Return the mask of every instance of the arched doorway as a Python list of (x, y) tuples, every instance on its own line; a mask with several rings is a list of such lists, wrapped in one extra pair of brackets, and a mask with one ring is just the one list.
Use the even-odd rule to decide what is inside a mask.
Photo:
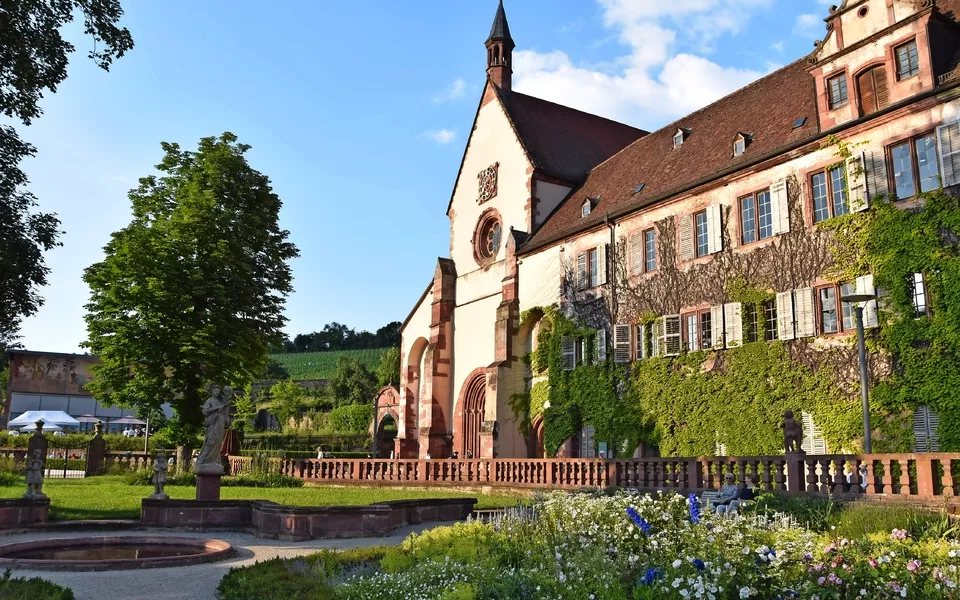
[(528, 457), (533, 458), (545, 458), (544, 439), (544, 424), (542, 415), (538, 415), (532, 422), (528, 438)]
[(481, 427), (484, 421), (486, 389), (486, 374), (478, 373), (469, 379), (464, 388), (460, 434), (462, 438), (463, 458), (479, 458), (481, 449), (480, 438)]
[(398, 426), (397, 421), (392, 412), (387, 412), (383, 416), (378, 424), (377, 431), (377, 454), (376, 458), (390, 458), (394, 448), (394, 441), (398, 434)]

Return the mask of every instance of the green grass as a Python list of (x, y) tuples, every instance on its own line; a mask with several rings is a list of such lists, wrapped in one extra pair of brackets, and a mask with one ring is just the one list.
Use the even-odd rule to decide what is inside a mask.
[(277, 362), (285, 367), (292, 380), (302, 380), (329, 379), (335, 374), (337, 358), (341, 356), (360, 360), (370, 371), (375, 371), (379, 364), (381, 357), (388, 349), (383, 347), (382, 349), (370, 349), (318, 352), (271, 354), (268, 358)]
[[(479, 501), (477, 507), (482, 509), (515, 506), (519, 500), (516, 496), (502, 495), (487, 495), (437, 490), (416, 490), (388, 487), (324, 487), (283, 488), (222, 487), (221, 499), (261, 499), (289, 505), (300, 506), (364, 505), (385, 501), (410, 499), (476, 497)], [(51, 499), (51, 520), (98, 519), (139, 519), (141, 500), (152, 493), (152, 487), (128, 485), (120, 476), (105, 476), (86, 479), (66, 480), (47, 479), (42, 489)], [(164, 489), (170, 497), (176, 499), (195, 499), (195, 487), (169, 486)], [(14, 498), (22, 496), (26, 487), (21, 481), (14, 486), (0, 486), (0, 498)]]

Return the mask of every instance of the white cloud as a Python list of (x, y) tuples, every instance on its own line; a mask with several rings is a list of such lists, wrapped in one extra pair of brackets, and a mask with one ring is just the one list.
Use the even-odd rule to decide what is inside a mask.
[(448, 101), (458, 99), (463, 97), (466, 95), (467, 87), (466, 81), (462, 78), (456, 78), (447, 89), (433, 97), (433, 103), (438, 104)]
[(825, 33), (825, 28), (822, 15), (812, 13), (805, 13), (797, 16), (794, 28), (794, 34), (800, 36), (822, 38)]
[(783, 51), (785, 47), (785, 42), (783, 41), (779, 41), (772, 44), (771, 45), (771, 49), (772, 49), (779, 53), (779, 52), (783, 52)]
[(423, 133), (426, 137), (439, 144), (445, 145), (454, 141), (456, 136), (455, 130), (445, 129), (438, 130), (433, 130)]
[[(747, 26), (751, 12), (770, 5), (772, 0), (674, 0), (667, 2), (624, 0), (596, 0), (602, 8), (605, 25), (614, 32), (627, 51), (609, 65), (578, 65), (563, 51), (540, 52), (528, 50), (517, 51), (514, 56), (515, 86), (519, 91), (643, 127), (653, 127), (693, 111), (749, 83), (762, 75), (762, 71), (723, 66), (704, 57), (722, 36), (738, 34)], [(696, 51), (677, 51), (681, 42)]]

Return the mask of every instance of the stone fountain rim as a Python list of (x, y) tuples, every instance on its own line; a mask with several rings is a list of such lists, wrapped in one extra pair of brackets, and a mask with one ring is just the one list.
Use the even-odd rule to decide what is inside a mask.
[[(148, 536), (94, 536), (46, 539), (0, 545), (0, 569), (87, 571), (123, 570), (185, 566), (219, 561), (228, 558), (234, 554), (234, 548), (227, 542), (222, 540), (190, 537)], [(139, 545), (171, 545), (199, 547), (203, 549), (202, 553), (192, 555), (175, 557), (158, 557), (138, 559), (82, 560), (58, 560), (10, 558), (5, 556), (14, 552), (76, 546), (87, 546), (93, 544), (101, 544), (118, 546)]]

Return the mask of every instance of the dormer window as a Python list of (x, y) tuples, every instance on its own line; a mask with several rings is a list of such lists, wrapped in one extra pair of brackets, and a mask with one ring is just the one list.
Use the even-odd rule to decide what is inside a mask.
[(581, 210), (581, 218), (589, 216), (592, 210), (594, 200), (589, 198), (584, 201)]
[(738, 134), (735, 139), (734, 144), (734, 157), (741, 156), (745, 151), (747, 143), (747, 137), (743, 134)]
[(685, 133), (683, 129), (678, 129), (675, 134), (673, 138), (673, 148), (676, 149), (680, 147), (683, 143), (685, 138)]

